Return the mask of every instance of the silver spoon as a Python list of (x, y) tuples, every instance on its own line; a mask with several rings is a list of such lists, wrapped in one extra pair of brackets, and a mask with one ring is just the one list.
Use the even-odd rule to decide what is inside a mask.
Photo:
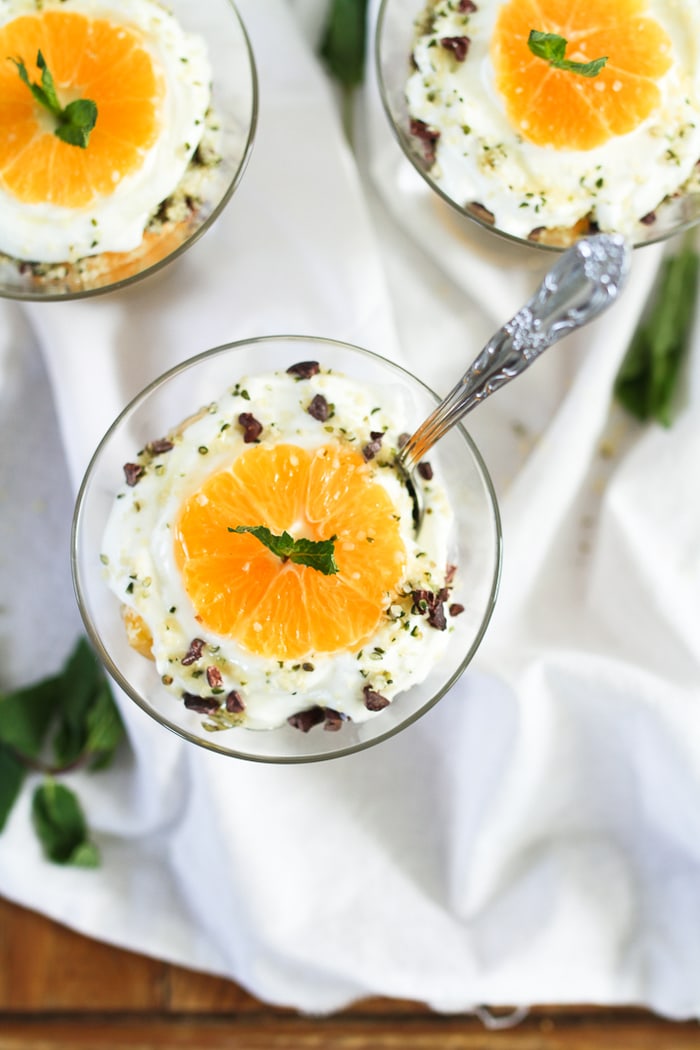
[(631, 248), (622, 236), (615, 234), (598, 234), (580, 240), (559, 257), (534, 294), (516, 314), (494, 334), (454, 388), (406, 442), (398, 454), (397, 465), (404, 476), (414, 501), (414, 518), (417, 530), (422, 523), (424, 507), (420, 484), (415, 475), (415, 469), (428, 451), (448, 430), (490, 395), (519, 375), (546, 349), (567, 334), (593, 320), (617, 299), (630, 267)]

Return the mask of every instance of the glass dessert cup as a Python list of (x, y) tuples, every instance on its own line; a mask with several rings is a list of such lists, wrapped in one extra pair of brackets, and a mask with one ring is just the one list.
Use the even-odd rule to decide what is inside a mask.
[(116, 290), (157, 271), (175, 259), (199, 239), (221, 213), (239, 184), (251, 153), (257, 121), (258, 99), (257, 75), (253, 53), (243, 22), (232, 0), (210, 0), (194, 5), (185, 0), (171, 0), (166, 6), (184, 31), (202, 38), (206, 44), (212, 77), (211, 109), (216, 131), (211, 147), (216, 156), (216, 162), (202, 166), (196, 192), (197, 203), (186, 215), (149, 232), (137, 247), (127, 252), (108, 252), (67, 263), (23, 263), (0, 253), (0, 296), (22, 300), (49, 301), (76, 299)]
[[(520, 237), (497, 227), (491, 214), (478, 203), (459, 200), (449, 194), (432, 175), (426, 163), (423, 144), (410, 130), (410, 116), (405, 95), (405, 86), (410, 73), (410, 59), (413, 49), (416, 18), (427, 8), (427, 0), (381, 0), (376, 23), (374, 58), (381, 101), (390, 126), (405, 156), (424, 181), (430, 192), (448, 204), (456, 213), (506, 241), (548, 251), (562, 251), (569, 247), (581, 236), (596, 231), (574, 227), (543, 230), (536, 237)], [(686, 190), (668, 198), (654, 210), (654, 221), (646, 225), (640, 221), (632, 235), (626, 235), (634, 247), (662, 241), (695, 225), (700, 219), (700, 184), (696, 173)]]
[(345, 722), (337, 732), (327, 732), (321, 724), (304, 733), (288, 724), (268, 730), (237, 726), (214, 732), (204, 728), (205, 716), (185, 707), (162, 683), (154, 663), (134, 650), (128, 642), (118, 598), (104, 580), (101, 553), (105, 527), (123, 478), (123, 466), (155, 436), (165, 434), (199, 407), (211, 404), (244, 376), (285, 370), (298, 361), (318, 360), (321, 366), (379, 390), (398, 391), (408, 397), (416, 426), (432, 410), (440, 399), (411, 374), (374, 353), (336, 341), (300, 336), (279, 336), (223, 345), (181, 363), (151, 384), (127, 406), (107, 432), (89, 464), (77, 500), (72, 533), (72, 570), (78, 605), (88, 633), (110, 675), (122, 690), (155, 720), (184, 739), (221, 754), (262, 762), (289, 763), (316, 761), (351, 754), (394, 735), (428, 711), (456, 682), (477, 650), (493, 612), (498, 587), (501, 559), (501, 533), (499, 513), (492, 483), (479, 453), (466, 431), (459, 425), (446, 435), (434, 452), (455, 514), (454, 559), (458, 566), (459, 599), (465, 610), (452, 620), (447, 650), (422, 683), (401, 692), (390, 705), (363, 722)]

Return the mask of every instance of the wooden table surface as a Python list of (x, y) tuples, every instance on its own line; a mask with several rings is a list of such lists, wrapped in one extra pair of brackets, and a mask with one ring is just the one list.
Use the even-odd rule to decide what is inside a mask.
[(232, 982), (200, 974), (102, 944), (0, 899), (0, 1050), (110, 1050), (164, 1048), (196, 1050), (604, 1050), (700, 1050), (700, 1026), (695, 1022), (674, 1023), (633, 1008), (610, 1009), (581, 1006), (534, 1008), (517, 1027), (488, 1031), (476, 1017), (433, 1014), (419, 1003), (382, 999), (370, 999), (329, 1017), (314, 1018), (264, 1004)]

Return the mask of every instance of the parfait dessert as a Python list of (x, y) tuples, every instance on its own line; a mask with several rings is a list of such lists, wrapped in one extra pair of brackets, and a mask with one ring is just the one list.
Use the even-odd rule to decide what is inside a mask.
[(399, 694), (424, 680), (444, 653), (460, 611), (458, 570), (455, 564), (453, 514), (435, 462), (419, 466), (427, 509), (420, 530), (416, 532), (411, 494), (394, 461), (408, 425), (405, 395), (396, 388), (375, 389), (307, 360), (283, 370), (241, 378), (212, 402), (166, 434), (156, 435), (128, 462), (102, 539), (101, 556), (104, 577), (121, 605), (130, 644), (154, 663), (154, 670), (176, 701), (197, 714), (211, 732), (239, 726), (268, 730), (288, 723), (304, 732), (320, 724), (328, 730), (377, 717)]
[[(12, 264), (39, 277), (60, 277), (67, 267), (75, 264), (89, 274), (113, 270), (117, 276), (126, 253), (139, 252), (138, 266), (144, 267), (156, 241), (169, 238), (176, 247), (198, 207), (205, 170), (217, 162), (217, 128), (211, 109), (211, 71), (204, 40), (183, 30), (174, 16), (156, 0), (0, 0), (0, 251), (5, 268)], [(161, 258), (165, 248), (159, 243), (156, 254)]]

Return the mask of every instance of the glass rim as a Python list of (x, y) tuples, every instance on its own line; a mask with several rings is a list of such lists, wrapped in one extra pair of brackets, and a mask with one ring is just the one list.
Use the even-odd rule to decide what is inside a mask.
[[(267, 343), (296, 342), (326, 346), (332, 345), (374, 360), (420, 388), (438, 403), (441, 399), (429, 386), (407, 369), (376, 352), (342, 340), (299, 334), (279, 334), (246, 338), (218, 345), (181, 361), (154, 379), (129, 401), (105, 432), (87, 464), (76, 498), (70, 533), (70, 562), (74, 593), (82, 621), (92, 644), (113, 680), (136, 705), (157, 722), (183, 739), (207, 750), (229, 757), (271, 765), (292, 765), (327, 761), (359, 752), (387, 740), (418, 720), (442, 699), (463, 674), (480, 645), (493, 615), (501, 578), (503, 551), (502, 521), (494, 485), (481, 453), (467, 430), (458, 422), (452, 429), (460, 433), (469, 450), (487, 495), (493, 521), (495, 548), (488, 597), (478, 628), (459, 664), (444, 684), (418, 709), (385, 732), (327, 753), (284, 755), (253, 754), (217, 744), (214, 738), (203, 739), (154, 710), (115, 663), (94, 626), (88, 611), (79, 562), (78, 544), (87, 493), (96, 465), (113, 434), (127, 418), (157, 390), (175, 378), (207, 360), (233, 351)], [(263, 733), (269, 730), (248, 730)]]

